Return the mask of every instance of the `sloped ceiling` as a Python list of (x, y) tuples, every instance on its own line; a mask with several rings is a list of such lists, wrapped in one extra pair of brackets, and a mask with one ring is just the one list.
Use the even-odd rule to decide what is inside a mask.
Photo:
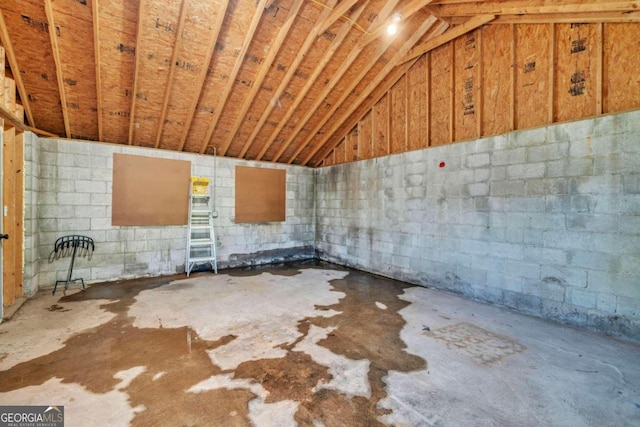
[[(344, 135), (335, 135), (336, 123), (343, 123), (381, 86), (420, 55), (464, 33), (485, 24), (532, 22), (603, 22), (638, 21), (640, 1), (581, 0), (577, 1), (352, 0), (6, 0), (1, 3), (1, 38), (29, 125), (43, 132), (70, 138), (191, 152), (296, 164), (319, 163), (315, 155), (328, 143)], [(387, 24), (399, 18), (397, 35), (387, 35)]]

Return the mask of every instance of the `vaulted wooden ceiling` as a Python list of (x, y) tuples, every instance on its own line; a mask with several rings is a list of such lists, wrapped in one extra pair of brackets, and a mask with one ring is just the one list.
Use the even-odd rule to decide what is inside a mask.
[[(0, 36), (29, 126), (44, 134), (73, 138), (197, 153), (298, 164), (318, 164), (315, 153), (323, 153), (322, 147), (343, 136), (334, 133), (346, 131), (336, 124), (346, 123), (360, 105), (365, 105), (376, 89), (400, 74), (420, 55), (484, 24), (538, 22), (615, 22), (640, 21), (639, 1), (585, 0), (480, 1), (450, 0), (233, 0), (4, 0), (0, 7)], [(397, 34), (390, 37), (385, 30), (388, 24), (400, 17)]]

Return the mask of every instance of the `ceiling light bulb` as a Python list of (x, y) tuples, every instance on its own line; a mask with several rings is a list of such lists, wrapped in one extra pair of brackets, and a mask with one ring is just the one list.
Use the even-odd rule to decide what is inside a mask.
[(387, 28), (387, 33), (390, 35), (395, 35), (397, 32), (397, 27), (395, 23), (391, 23), (393, 24), (389, 24)]

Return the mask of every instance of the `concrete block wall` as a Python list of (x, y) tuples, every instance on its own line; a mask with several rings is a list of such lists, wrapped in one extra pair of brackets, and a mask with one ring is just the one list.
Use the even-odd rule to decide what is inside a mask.
[(405, 281), (454, 291), (479, 300), (500, 304), (523, 312), (640, 340), (640, 125), (640, 112), (636, 111), (523, 131), (471, 141), (319, 169), (316, 181), (316, 248), (320, 258)]
[[(27, 249), (25, 276), (34, 287), (51, 287), (55, 282), (66, 278), (69, 258), (48, 261), (56, 239), (66, 234), (81, 234), (94, 238), (96, 249), (91, 260), (80, 258), (76, 262), (74, 276), (97, 281), (184, 272), (187, 226), (146, 227), (111, 226), (112, 180), (113, 154), (120, 153), (191, 161), (192, 175), (209, 177), (216, 185), (215, 200), (218, 217), (215, 221), (219, 267), (248, 265), (289, 259), (314, 258), (314, 170), (301, 167), (278, 165), (221, 158), (215, 159), (215, 177), (213, 157), (116, 145), (32, 137), (27, 142), (27, 217), (25, 221)], [(285, 222), (258, 224), (234, 224), (235, 165), (287, 169), (287, 218)]]

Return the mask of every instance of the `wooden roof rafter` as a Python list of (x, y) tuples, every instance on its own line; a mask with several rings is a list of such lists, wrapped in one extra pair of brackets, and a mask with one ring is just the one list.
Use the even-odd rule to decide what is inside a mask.
[[(361, 107), (363, 102), (377, 89), (380, 96), (372, 100), (368, 105), (372, 106), (404, 75), (418, 58), (403, 63), (403, 58), (406, 53), (417, 42), (408, 40), (392, 59), (385, 66), (385, 67), (358, 97), (347, 111), (325, 135), (326, 135), (321, 142), (317, 144), (315, 149), (310, 152), (302, 161), (301, 165), (307, 165), (322, 148), (324, 150), (320, 156), (320, 160), (316, 162), (316, 166), (338, 145), (342, 137), (339, 138), (333, 143), (326, 145), (327, 143), (339, 128), (343, 127), (345, 123), (356, 110)], [(430, 35), (430, 39), (434, 39), (441, 36), (448, 28), (447, 22), (441, 22)], [(351, 121), (347, 129), (352, 129), (363, 116)], [(382, 82), (389, 72), (391, 77), (387, 79), (387, 84), (382, 88), (378, 87)], [(366, 108), (362, 110), (366, 113), (371, 108)]]
[(102, 117), (103, 109), (101, 84), (102, 80), (100, 64), (100, 34), (99, 27), (98, 0), (91, 0), (93, 25), (94, 47), (94, 56), (96, 80), (97, 113), (98, 129), (98, 140), (103, 141), (103, 128)]
[[(287, 139), (282, 145), (275, 156), (272, 161), (277, 161), (291, 144), (302, 129), (324, 102), (325, 98), (329, 95), (336, 85), (340, 82), (342, 77), (363, 51), (364, 47), (355, 47), (349, 54), (320, 93), (312, 106), (299, 121), (296, 126)], [(383, 8), (378, 15), (378, 19), (370, 24), (366, 31), (368, 32), (377, 26), (380, 21), (384, 21), (391, 13), (396, 6), (399, 0), (390, 0)], [(271, 143), (278, 136), (275, 131), (270, 138)], [(304, 96), (306, 96), (306, 92), (301, 92), (302, 96), (299, 103), (301, 103)], [(310, 90), (312, 85), (308, 85)], [(311, 77), (307, 83), (312, 80)], [(318, 70), (320, 66), (315, 69)]]
[(176, 68), (176, 61), (183, 44), (183, 31), (186, 18), (186, 4), (188, 0), (182, 0), (180, 7), (178, 24), (176, 32), (176, 41), (173, 48), (170, 65), (169, 66), (169, 75), (167, 79), (167, 83), (165, 87), (161, 112), (158, 122), (158, 127), (154, 145), (154, 149), (159, 147), (169, 102), (172, 89), (172, 84), (174, 75)]
[(363, 47), (385, 33), (387, 26), (393, 22), (394, 16), (396, 13), (400, 15), (401, 20), (406, 21), (412, 17), (416, 13), (430, 4), (434, 0), (414, 0), (407, 4), (406, 4), (397, 11), (390, 17), (370, 31), (371, 34), (366, 35), (360, 40), (359, 45)]
[(135, 120), (135, 111), (138, 86), (138, 78), (140, 62), (141, 48), (140, 50), (142, 35), (142, 27), (143, 17), (146, 12), (145, 7), (149, 0), (140, 0), (138, 8), (138, 18), (136, 30), (136, 41), (135, 50), (134, 69), (132, 96), (129, 121), (128, 144), (132, 146)]
[(424, 43), (409, 50), (408, 53), (399, 61), (402, 63), (418, 57), (425, 53), (438, 47), (487, 23), (495, 19), (495, 15), (480, 15), (470, 19), (463, 24), (455, 27), (437, 37), (432, 38)]
[[(261, 160), (273, 143), (279, 133), (285, 126), (300, 104), (319, 76), (343, 42), (353, 26), (352, 21), (356, 21), (365, 9), (368, 2), (364, 2), (352, 15), (348, 21), (343, 23), (336, 36), (329, 47), (324, 53), (313, 73), (310, 75), (305, 84), (289, 107), (287, 111), (269, 137), (267, 141), (263, 146), (255, 159)], [(296, 70), (292, 69), (292, 77)]]
[[(300, 64), (320, 33), (323, 23), (328, 20), (330, 9), (325, 9), (318, 18), (316, 23), (307, 36), (293, 62), (289, 66), (285, 75), (282, 79), (278, 87), (275, 91), (272, 99), (279, 99), (289, 83), (294, 76), (297, 69)], [(244, 157), (247, 152), (253, 143), (257, 135), (268, 118), (275, 104), (272, 101), (265, 109), (249, 137), (245, 142), (240, 152), (239, 157)], [(334, 4), (336, 0), (332, 0), (329, 4)]]
[(57, 39), (53, 8), (52, 7), (51, 0), (45, 0), (45, 10), (47, 18), (48, 30), (50, 37), (56, 71), (56, 75), (64, 123), (65, 132), (67, 139), (71, 136), (69, 119), (64, 84), (64, 80), (62, 74), (61, 62)]
[(592, 12), (615, 12), (634, 11), (640, 9), (640, 0), (617, 1), (613, 0), (566, 0), (558, 1), (553, 4), (545, 0), (511, 0), (513, 1), (490, 2), (461, 2), (442, 4), (436, 4), (429, 6), (430, 11), (440, 18), (458, 16), (472, 16), (492, 14), (497, 15), (525, 15), (567, 13), (574, 14)]
[(2, 11), (0, 9), (0, 40), (5, 50), (6, 55), (14, 77), (27, 118), (28, 122), (32, 127), (36, 127), (33, 117), (28, 97), (17, 60), (14, 51), (12, 42), (9, 36)]
[[(321, 34), (332, 26), (338, 19), (343, 18), (348, 11), (357, 3), (357, 0), (344, 0), (336, 7), (332, 9), (331, 13), (322, 24), (319, 29), (319, 34)], [(320, 4), (325, 7), (328, 7), (321, 3), (313, 1), (315, 3)]]
[(254, 34), (263, 15), (268, 0), (260, 0), (257, 6), (249, 27), (246, 33), (242, 46), (234, 64), (233, 68), (228, 77), (228, 79), (215, 109), (214, 115), (208, 128), (200, 150), (200, 154), (204, 154), (211, 141), (213, 134), (232, 89), (247, 51), (253, 39)]
[[(372, 57), (356, 78), (355, 77), (340, 98), (331, 108), (309, 134), (305, 140), (301, 143), (298, 146), (287, 162), (290, 165), (298, 156), (310, 144), (317, 134), (332, 117), (339, 107), (343, 104), (360, 82), (370, 71), (387, 48), (391, 43), (392, 38), (386, 38), (385, 42), (379, 51), (379, 54)], [(415, 44), (433, 25), (437, 19), (430, 15), (411, 36), (407, 43)], [(389, 61), (393, 61), (397, 54)]]
[[(640, 10), (635, 11), (599, 12), (587, 12), (578, 14), (572, 13), (544, 14), (520, 15), (503, 15), (497, 16), (495, 20), (489, 22), (488, 24), (540, 24), (561, 23), (570, 24), (578, 22), (581, 23), (613, 23), (640, 22)], [(445, 17), (445, 19), (453, 25), (458, 25), (465, 22), (468, 18), (467, 16)]]
[(196, 113), (197, 105), (203, 90), (204, 90), (204, 84), (211, 62), (218, 37), (221, 30), (226, 12), (229, 2), (221, 2), (225, 6), (219, 10), (209, 38), (207, 42), (206, 57), (197, 80), (191, 99), (190, 105), (188, 111), (186, 124), (184, 124), (183, 131), (178, 146), (178, 151), (183, 151), (192, 123)]
[(244, 118), (254, 100), (255, 96), (260, 89), (263, 81), (270, 69), (272, 64), (276, 57), (284, 41), (305, 0), (294, 0), (283, 25), (280, 29), (277, 35), (273, 45), (266, 56), (262, 66), (252, 86), (249, 94), (245, 99), (242, 106), (239, 111), (238, 116), (231, 130), (223, 142), (220, 151), (220, 155), (224, 156), (237, 132), (244, 121)]

